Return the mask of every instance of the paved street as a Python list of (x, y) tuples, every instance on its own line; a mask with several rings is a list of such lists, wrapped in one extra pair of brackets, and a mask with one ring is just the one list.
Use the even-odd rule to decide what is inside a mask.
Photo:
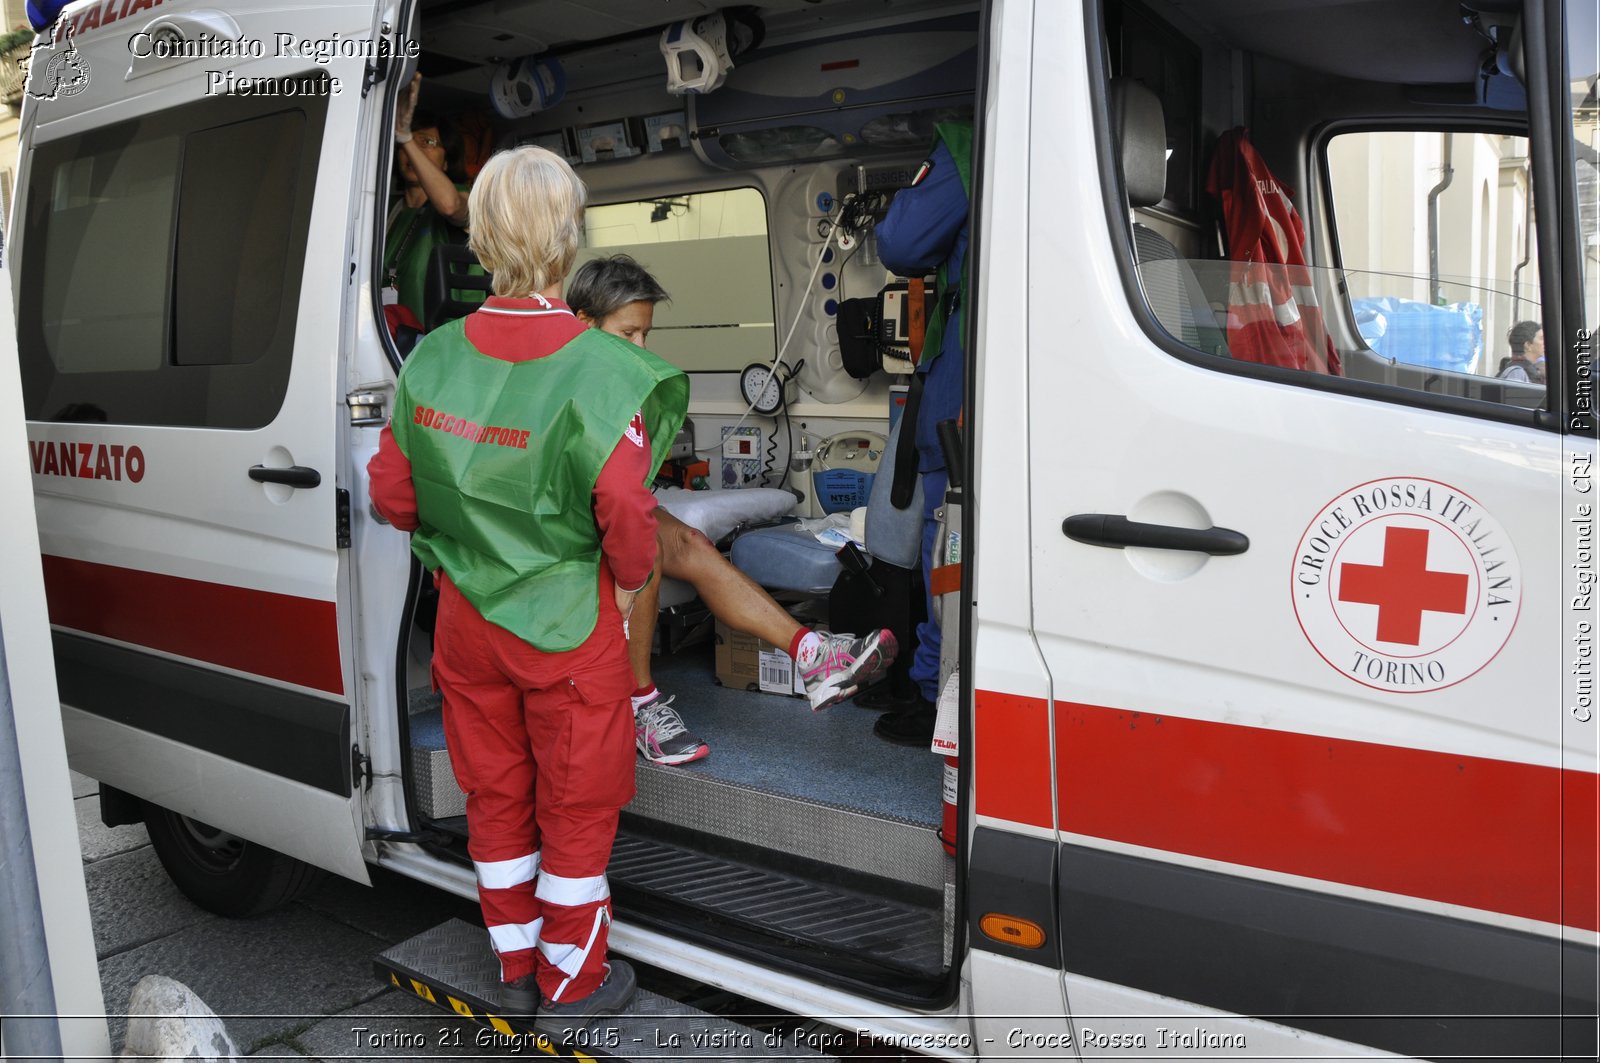
[(455, 914), (473, 920), (476, 906), (408, 880), (379, 873), (372, 890), (330, 876), (305, 897), (282, 910), (251, 920), (226, 920), (199, 909), (180, 894), (163, 872), (142, 825), (106, 828), (100, 822), (96, 782), (75, 774), (73, 786), (95, 941), (113, 1048), (120, 1052), (126, 1026), (125, 1013), (130, 990), (145, 974), (162, 974), (187, 984), (222, 1018), (242, 1052), (265, 1058), (372, 1059), (427, 1055), (462, 1056), (482, 1054), (472, 1043), (476, 1028), (377, 981), (370, 962), (376, 953)]
[[(100, 820), (97, 782), (73, 773), (73, 789), (92, 923), (113, 1051), (120, 1053), (125, 1036), (128, 995), (142, 976), (159, 973), (187, 985), (223, 1020), (242, 1053), (264, 1059), (379, 1060), (400, 1057), (466, 1057), (537, 1054), (525, 1046), (479, 1045), (479, 1027), (378, 981), (372, 967), (373, 957), (390, 946), (453, 917), (479, 922), (477, 905), (376, 868), (371, 889), (329, 875), (301, 899), (276, 912), (246, 920), (225, 919), (202, 910), (184, 898), (162, 870), (143, 825), (106, 828)], [(666, 971), (636, 965), (643, 987), (704, 1006), (741, 1011), (747, 1002), (687, 983)], [(900, 1054), (862, 1049), (851, 1059), (899, 1060)]]

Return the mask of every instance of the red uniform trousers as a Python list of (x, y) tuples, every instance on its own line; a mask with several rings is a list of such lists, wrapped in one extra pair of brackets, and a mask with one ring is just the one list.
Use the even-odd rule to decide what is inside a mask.
[(443, 695), (445, 738), (456, 778), (465, 794), (470, 853), (476, 867), (482, 911), (506, 982), (534, 972), (542, 993), (553, 1002), (573, 1001), (589, 995), (605, 977), (610, 907), (606, 872), (621, 809), (634, 795), (634, 733), (629, 695), (634, 686), (622, 619), (614, 603), (610, 571), (601, 561), (599, 622), (587, 641), (572, 651), (547, 654), (486, 619), (442, 576), (433, 661), (433, 679)]

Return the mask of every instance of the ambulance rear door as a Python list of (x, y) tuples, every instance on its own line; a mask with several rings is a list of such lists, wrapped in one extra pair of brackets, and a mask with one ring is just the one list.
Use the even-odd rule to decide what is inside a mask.
[[(1593, 312), (1581, 299), (1579, 227), (1569, 96), (1593, 100), (1593, 63), (1565, 75), (1561, 2), (1528, 4), (1521, 26), (1528, 103), (1470, 107), (1486, 39), (1514, 40), (1509, 23), (1487, 36), (1449, 12), (1372, 4), (1365, 24), (1344, 4), (1321, 9), (1314, 48), (1288, 48), (1306, 26), (1257, 24), (1222, 4), (1188, 4), (1168, 21), (1142, 7), (1035, 3), (1033, 40), (1048, 43), (1053, 61), (1033, 66), (1026, 247), (1028, 455), (1033, 631), (1050, 677), (1049, 711), (1008, 711), (1056, 751), (1053, 777), (1029, 776), (985, 802), (985, 701), (978, 701), (978, 827), (1056, 828), (1060, 965), (1083, 1052), (1117, 1046), (1301, 1055), (1319, 1035), (1404, 1055), (1594, 1052), (1596, 723), (1567, 704), (1564, 677), (1587, 664), (1563, 528), (1591, 518), (1592, 407), (1562, 383), (1592, 373)], [(1224, 129), (1246, 124), (1268, 167), (1223, 175), (1221, 188), (1244, 199), (1292, 196), (1307, 230), (1311, 269), (1276, 273), (1218, 259), (1205, 156)], [(1549, 386), (1497, 378), (1509, 328), (1527, 318), (1547, 328)], [(1269, 364), (1269, 335), (1287, 339), (1307, 335), (1304, 369)], [(1362, 49), (1342, 64), (1332, 41), (1395, 41), (1394, 57)], [(1589, 1014), (1585, 1042), (1559, 1019)], [(1167, 108), (1141, 129), (1142, 99)], [(1410, 83), (1460, 78), (1460, 93)], [(1579, 134), (1579, 162), (1593, 159), (1591, 134)]]
[(359, 799), (352, 775), (353, 711), (349, 637), (339, 614), (348, 505), (336, 477), (342, 409), (339, 360), (352, 271), (350, 217), (361, 146), (375, 136), (362, 111), (377, 13), (372, 2), (214, 4), (112, 0), (70, 7), (33, 53), (13, 257), (25, 399), (47, 587), (70, 753), (74, 768), (190, 818), (363, 881)]

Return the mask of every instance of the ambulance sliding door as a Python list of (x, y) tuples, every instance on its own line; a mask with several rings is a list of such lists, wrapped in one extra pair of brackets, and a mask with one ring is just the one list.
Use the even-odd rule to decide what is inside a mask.
[[(1066, 993), (1086, 1057), (1111, 1044), (1301, 1055), (1321, 1036), (1408, 1055), (1594, 1052), (1596, 723), (1570, 713), (1563, 678), (1575, 661), (1564, 526), (1583, 517), (1593, 436), (1561, 382), (1589, 368), (1575, 257), (1573, 131), (1557, 3), (1531, 5), (1523, 27), (1529, 104), (1357, 115), (1325, 125), (1341, 111), (1427, 98), (1294, 55), (1242, 57), (1214, 43), (1242, 33), (1264, 48), (1288, 35), (1230, 20), (1229, 5), (1184, 5), (1185, 17), (1219, 20), (1192, 38), (1134, 5), (1111, 37), (1077, 5), (1037, 3), (1033, 36), (1053, 57), (1034, 66), (1028, 245), (1029, 446), (1034, 633), (1050, 674), (1056, 773), (1048, 798), (1059, 829), (1059, 915)], [(1200, 153), (1230, 124), (1250, 122), (1309, 228), (1310, 268), (1274, 270), (1217, 260)], [(1497, 377), (1511, 328), (1524, 319), (1546, 328), (1550, 385)], [(1332, 38), (1415, 40), (1415, 63), (1456, 71), (1426, 47), (1463, 29), (1453, 10), (1413, 38), (1378, 24), (1325, 27)], [(1144, 139), (1143, 165), (1168, 166), (1166, 192), (1130, 226), (1123, 153)], [(1140, 107), (1107, 103), (1112, 76), (1138, 80), (1182, 120), (1140, 129)], [(1218, 187), (1277, 209), (1274, 177), (1243, 162)], [(1222, 118), (1201, 136), (1201, 92), (1231, 75), (1245, 80), (1206, 114)], [(1553, 1015), (1591, 1015), (1584, 1041)], [(1593, 95), (1593, 57), (1570, 84)], [(1579, 159), (1592, 165), (1593, 138), (1580, 135)], [(1134, 17), (1155, 27), (1136, 47)]]
[(363, 142), (375, 135), (361, 117), (367, 59), (347, 49), (373, 37), (372, 3), (245, 3), (199, 8), (170, 0), (149, 13), (117, 18), (118, 3), (79, 8), (33, 62), (86, 71), (75, 91), (30, 101), (36, 132), (18, 208), (18, 327), (45, 571), (70, 754), (75, 768), (185, 816), (362, 881), (360, 808), (352, 778), (351, 676), (347, 633), (340, 631), (341, 503), (336, 476), (341, 407), (339, 357), (350, 266), (349, 201)]

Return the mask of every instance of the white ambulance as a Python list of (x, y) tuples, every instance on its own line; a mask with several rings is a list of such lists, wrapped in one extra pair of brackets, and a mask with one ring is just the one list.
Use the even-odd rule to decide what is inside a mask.
[[(975, 121), (961, 458), (968, 474), (944, 623), (960, 664), (954, 856), (940, 846), (942, 757), (875, 741), (871, 713), (716, 687), (707, 649), (667, 644), (657, 664), (712, 757), (680, 769), (642, 765), (611, 868), (620, 954), (850, 1033), (943, 1057), (1594, 1057), (1599, 903), (1595, 668), (1594, 341), (1600, 309), (1600, 105), (1594, 0), (760, 0), (733, 8), (640, 0), (82, 0), (42, 33), (30, 63), (16, 199), (7, 231), (34, 480), (65, 726), (73, 767), (101, 780), (107, 821), (145, 820), (168, 872), (200, 904), (243, 915), (287, 900), (320, 868), (363, 882), (374, 865), (476, 896), (428, 675), (429, 620), (408, 542), (369, 511), (366, 474), (403, 356), (385, 325), (382, 288), (397, 99), (420, 68), (424, 107), (459, 117), (479, 150), (534, 142), (569, 155), (591, 191), (585, 254), (628, 250), (670, 290), (650, 342), (692, 377), (692, 442), (716, 496), (787, 479), (819, 514), (801, 444), (886, 432), (907, 364), (892, 327), (866, 341), (841, 318), (897, 281), (879, 261), (873, 225), (923, 161), (936, 121)], [(494, 997), (401, 946), (383, 962), (393, 982), (502, 1028)], [(455, 924), (448, 947), (486, 955), (481, 929)], [(627, 1055), (600, 1026), (581, 1053)], [(782, 384), (745, 370), (780, 360)]]

